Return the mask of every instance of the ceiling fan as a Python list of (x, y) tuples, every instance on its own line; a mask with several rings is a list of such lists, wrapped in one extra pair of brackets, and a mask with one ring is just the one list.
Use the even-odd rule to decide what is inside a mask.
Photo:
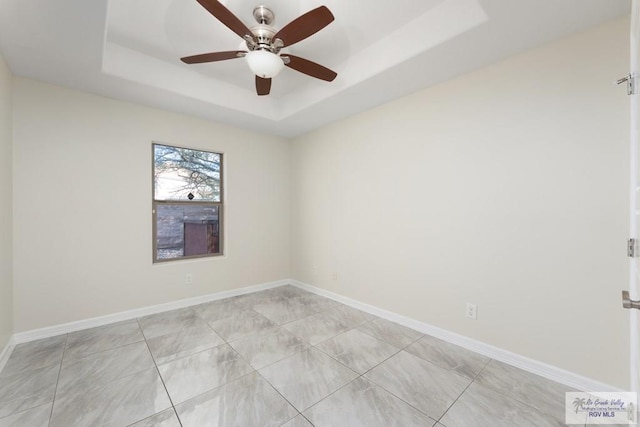
[(255, 26), (249, 28), (239, 20), (236, 16), (217, 0), (196, 0), (212, 15), (244, 40), (247, 50), (238, 50), (207, 53), (180, 58), (183, 62), (189, 64), (213, 62), (245, 57), (250, 68), (255, 75), (256, 90), (258, 95), (269, 95), (271, 87), (271, 80), (286, 66), (304, 74), (326, 81), (333, 81), (338, 74), (323, 66), (309, 60), (287, 53), (280, 54), (281, 49), (299, 42), (309, 37), (322, 29), (334, 20), (334, 16), (327, 7), (321, 6), (300, 16), (277, 31), (271, 25), (274, 19), (274, 13), (265, 6), (258, 6), (254, 8), (253, 15), (257, 22)]

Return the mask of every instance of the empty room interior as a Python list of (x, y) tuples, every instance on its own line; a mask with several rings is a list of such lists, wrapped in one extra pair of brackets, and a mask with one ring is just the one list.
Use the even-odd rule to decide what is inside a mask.
[(401, 426), (468, 427), (593, 425), (587, 414), (569, 403), (570, 392), (637, 392), (636, 312), (622, 308), (621, 291), (629, 290), (634, 257), (630, 220), (630, 177), (637, 161), (629, 147), (634, 120), (633, 23), (640, 20), (632, 0), (398, 0), (393, 2), (198, 0), (4, 0), (0, 4), (0, 427), (17, 426), (269, 426), (304, 427)]

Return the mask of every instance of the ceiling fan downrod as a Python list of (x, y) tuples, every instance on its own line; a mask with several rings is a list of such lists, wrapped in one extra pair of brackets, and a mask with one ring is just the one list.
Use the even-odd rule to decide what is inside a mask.
[(275, 18), (274, 13), (267, 7), (263, 5), (259, 5), (254, 8), (253, 15), (258, 24), (250, 28), (252, 35), (247, 35), (244, 38), (250, 51), (259, 50), (264, 50), (276, 54), (278, 54), (280, 50), (284, 45), (283, 40), (273, 38), (277, 31), (271, 25)]
[(261, 5), (254, 8), (253, 15), (258, 25), (249, 28), (218, 0), (195, 0), (213, 16), (228, 28), (244, 40), (244, 45), (235, 50), (204, 53), (180, 58), (185, 64), (198, 64), (221, 61), (245, 57), (252, 71), (255, 75), (257, 95), (269, 95), (271, 86), (271, 80), (286, 66), (291, 69), (312, 77), (326, 81), (332, 81), (336, 78), (337, 73), (319, 64), (291, 54), (279, 55), (280, 51), (313, 35), (334, 21), (334, 16), (326, 6), (320, 6), (296, 18), (277, 31), (271, 25), (276, 17), (268, 7)]

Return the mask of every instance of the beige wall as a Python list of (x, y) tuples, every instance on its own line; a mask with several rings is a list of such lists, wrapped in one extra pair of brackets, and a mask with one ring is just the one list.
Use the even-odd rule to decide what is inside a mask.
[[(321, 287), (613, 385), (627, 387), (627, 316), (620, 306), (619, 291), (626, 287), (627, 274), (623, 243), (627, 236), (627, 97), (610, 82), (627, 72), (628, 21), (619, 20), (426, 90), (293, 140), (292, 151), (289, 141), (19, 78), (13, 78), (13, 155), (9, 70), (0, 63), (0, 197), (10, 201), (13, 184), (13, 256), (11, 248), (11, 202), (1, 204), (0, 347), (9, 334), (224, 290), (290, 277)], [(226, 162), (226, 257), (155, 265), (151, 261), (151, 141), (224, 151)], [(464, 317), (465, 302), (479, 304), (477, 322)], [(11, 286), (13, 257), (14, 328), (11, 324)], [(193, 273), (193, 286), (183, 285), (186, 273)]]
[[(292, 155), (292, 262), (294, 278), (314, 285), (622, 388), (628, 386), (628, 314), (620, 308), (620, 290), (628, 287), (624, 243), (627, 236), (628, 101), (623, 88), (612, 86), (612, 81), (628, 72), (628, 20), (618, 20), (412, 95), (295, 139)], [(465, 302), (478, 304), (478, 321), (464, 317)]]
[(12, 75), (2, 57), (0, 55), (0, 201), (0, 327), (0, 352), (4, 348), (13, 332), (13, 309), (12, 284), (13, 278), (12, 271), (13, 265), (12, 242), (12, 209), (13, 205), (12, 196), (12, 127), (11, 98)]
[[(286, 140), (88, 94), (15, 77), (14, 94), (14, 257), (15, 331), (19, 332), (230, 289), (287, 278), (290, 274), (289, 233), (289, 144)], [(151, 191), (151, 141), (224, 152), (226, 172), (226, 257), (152, 265)], [(186, 273), (193, 274), (193, 285), (185, 286)]]

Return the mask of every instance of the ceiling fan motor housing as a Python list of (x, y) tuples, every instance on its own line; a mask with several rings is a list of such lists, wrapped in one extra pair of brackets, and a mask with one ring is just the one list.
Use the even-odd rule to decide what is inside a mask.
[(265, 6), (261, 5), (254, 8), (253, 15), (258, 24), (250, 28), (255, 40), (254, 44), (247, 43), (250, 50), (265, 50), (277, 54), (282, 46), (278, 46), (279, 44), (274, 41), (273, 37), (276, 33), (275, 28), (271, 26), (275, 17), (274, 13), (268, 8)]
[(262, 24), (257, 25), (250, 28), (250, 29), (255, 38), (256, 42), (257, 48), (262, 49), (266, 49), (272, 51), (276, 48), (275, 47), (272, 42), (272, 39), (276, 32), (274, 28), (268, 25)]
[(258, 95), (269, 95), (271, 86), (271, 79), (281, 71), (285, 65), (294, 70), (312, 77), (327, 81), (333, 81), (337, 75), (334, 71), (308, 60), (288, 53), (280, 56), (281, 50), (305, 39), (316, 33), (334, 21), (334, 16), (326, 6), (320, 6), (298, 17), (277, 31), (272, 26), (275, 16), (271, 10), (262, 4), (254, 8), (253, 15), (257, 24), (249, 28), (218, 0), (197, 0), (207, 11), (236, 34), (243, 39), (243, 43), (234, 51), (213, 52), (188, 56), (180, 59), (187, 64), (197, 64), (220, 61), (244, 57), (255, 77), (256, 85), (256, 91)]

